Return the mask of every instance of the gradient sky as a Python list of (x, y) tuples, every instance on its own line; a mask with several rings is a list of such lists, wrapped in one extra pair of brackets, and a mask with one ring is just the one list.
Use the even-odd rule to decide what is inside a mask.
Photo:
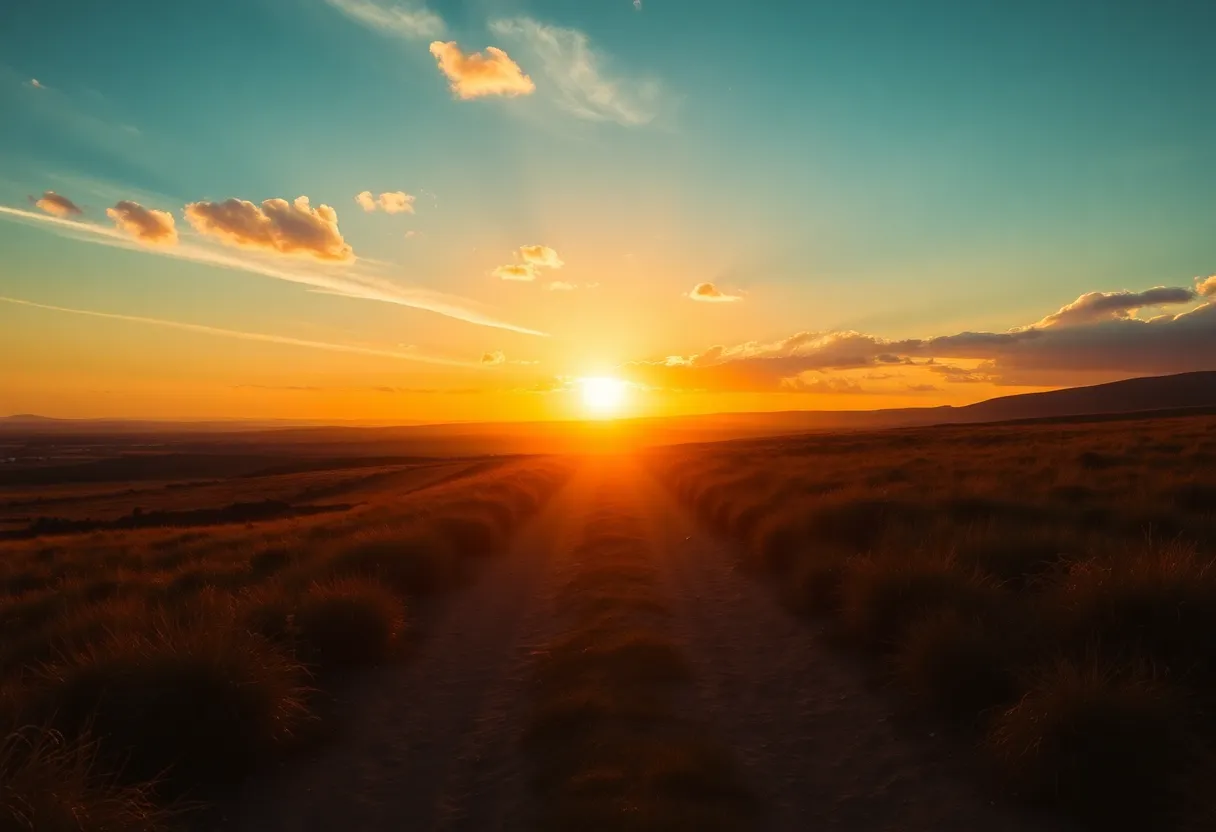
[[(161, 0), (6, 2), (0, 13), (0, 412), (61, 416), (254, 417), (402, 420), (560, 418), (578, 414), (577, 378), (610, 375), (630, 380), (630, 414), (756, 409), (848, 409), (969, 402), (1011, 392), (1216, 366), (1216, 95), (1216, 6), (1209, 2), (889, 0), (728, 3), (717, 0), (428, 0), (216, 0), (187, 7)], [(243, 200), (266, 237), (238, 235), (227, 200)], [(337, 223), (312, 226), (325, 205)]]

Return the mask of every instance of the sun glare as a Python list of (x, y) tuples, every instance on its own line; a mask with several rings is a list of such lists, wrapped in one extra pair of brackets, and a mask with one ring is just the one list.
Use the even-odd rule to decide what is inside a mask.
[(591, 377), (580, 379), (583, 406), (590, 413), (597, 416), (611, 416), (619, 412), (625, 400), (627, 386), (625, 382), (615, 378), (607, 377)]

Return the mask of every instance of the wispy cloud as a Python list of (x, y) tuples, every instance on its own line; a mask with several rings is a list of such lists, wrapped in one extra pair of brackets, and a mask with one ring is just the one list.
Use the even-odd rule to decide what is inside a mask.
[(66, 219), (0, 205), (0, 218), (30, 223), (73, 239), (259, 275), (307, 286), (313, 291), (344, 297), (376, 301), (425, 310), (473, 324), (540, 336), (546, 333), (497, 319), (477, 303), (468, 299), (428, 290), (401, 286), (376, 274), (350, 267), (338, 273), (332, 267), (310, 266), (304, 261), (293, 263), (291, 269), (246, 252), (239, 255), (185, 241), (176, 246), (152, 248), (141, 245), (116, 228)]
[(575, 285), (571, 283), (563, 281), (553, 281), (548, 284), (547, 288), (552, 291), (572, 291), (576, 289)]
[(326, 0), (328, 4), (362, 25), (389, 35), (414, 40), (435, 38), (442, 35), (446, 28), (442, 18), (422, 3), (386, 3), (369, 0)]
[[(523, 245), (513, 253), (518, 263), (499, 266), (491, 273), (496, 277), (505, 280), (528, 282), (535, 280), (541, 269), (561, 269), (565, 264), (556, 251), (547, 245)], [(567, 284), (555, 284), (550, 284), (550, 288), (574, 287)]]
[(471, 362), (426, 355), (416, 352), (401, 352), (353, 345), (316, 341), (269, 334), (248, 332), (162, 319), (64, 307), (0, 296), (0, 302), (49, 311), (171, 328), (183, 331), (242, 340), (380, 357), (448, 366), (472, 367), (477, 365)]
[(712, 283), (706, 282), (696, 285), (689, 293), (690, 298), (697, 301), (710, 302), (735, 302), (741, 300), (742, 296), (724, 293)]
[(575, 115), (589, 120), (612, 121), (629, 126), (646, 125), (658, 115), (662, 93), (658, 82), (610, 75), (606, 68), (608, 60), (592, 48), (588, 36), (579, 30), (548, 25), (526, 17), (492, 21), (490, 27), (492, 32), (520, 43), (526, 58), (539, 64), (550, 87), (558, 92), (557, 104)]
[(501, 96), (512, 97), (530, 94), (535, 90), (535, 83), (504, 50), (494, 47), (487, 47), (484, 54), (475, 52), (465, 54), (455, 41), (445, 42), (435, 41), (430, 46), (430, 51), (436, 59), (440, 71), (448, 78), (453, 94), (460, 99), (467, 100), (490, 96)]

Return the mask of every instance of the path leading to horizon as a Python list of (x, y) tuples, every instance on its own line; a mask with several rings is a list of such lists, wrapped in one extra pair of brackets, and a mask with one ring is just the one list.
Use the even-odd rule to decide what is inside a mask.
[[(729, 547), (707, 536), (652, 478), (630, 461), (589, 463), (520, 534), (508, 551), (487, 561), (474, 583), (420, 614), (418, 643), (402, 663), (379, 668), (354, 683), (340, 698), (337, 736), (310, 756), (288, 760), (279, 770), (250, 784), (218, 828), (233, 832), (528, 830), (541, 828), (548, 791), (535, 789), (538, 750), (526, 740), (536, 718), (538, 663), (552, 659), (553, 646), (580, 638), (565, 612), (584, 572), (595, 567), (595, 537), (612, 536), (617, 554), (603, 562), (600, 576), (617, 587), (645, 566), (663, 632), (689, 670), (688, 700), (680, 705), (738, 765), (741, 778), (759, 807), (747, 828), (770, 830), (1044, 830), (1044, 823), (991, 803), (967, 780), (965, 754), (957, 755), (939, 738), (897, 729), (891, 707), (867, 687), (857, 668), (825, 648), (812, 626), (786, 613), (764, 587), (736, 571)], [(601, 515), (605, 499), (626, 507), (631, 521), (616, 528)], [(624, 816), (597, 829), (667, 829)], [(619, 621), (620, 599), (604, 606), (608, 620)], [(631, 613), (630, 627), (651, 619)]]

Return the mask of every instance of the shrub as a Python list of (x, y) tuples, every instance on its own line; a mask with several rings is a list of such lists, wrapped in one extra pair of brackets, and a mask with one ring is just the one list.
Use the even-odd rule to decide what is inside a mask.
[(390, 589), (370, 579), (347, 578), (311, 587), (301, 599), (294, 615), (295, 633), (298, 639), (300, 658), (323, 673), (338, 669), (375, 664), (388, 658), (401, 637), (405, 627), (405, 610), (401, 601)]
[(146, 785), (123, 786), (96, 764), (96, 744), (85, 738), (72, 742), (54, 731), (32, 726), (10, 732), (0, 740), (0, 830), (50, 832), (157, 832), (168, 829), (171, 814), (153, 803)]
[(894, 660), (895, 679), (928, 707), (959, 722), (972, 722), (982, 713), (998, 705), (1007, 704), (1017, 692), (1014, 667), (1018, 657), (1011, 638), (979, 619), (949, 609), (922, 617), (913, 622), (899, 644)]
[(1013, 786), (1024, 798), (1062, 808), (1095, 828), (1161, 828), (1159, 813), (1168, 812), (1178, 798), (1184, 778), (1195, 762), (1193, 738), (1186, 723), (1185, 704), (1178, 692), (1144, 670), (1062, 662), (1049, 666), (1021, 701), (995, 719), (985, 745)]
[(437, 535), (411, 531), (397, 534), (382, 534), (362, 540), (331, 558), (325, 566), (334, 577), (357, 576), (374, 578), (403, 595), (416, 596), (431, 594), (460, 581), (464, 575), (459, 559), (454, 557), (452, 547)]
[(239, 780), (261, 756), (288, 737), (305, 713), (302, 703), (304, 673), (300, 665), (262, 638), (236, 625), (230, 615), (219, 614), (215, 604), (195, 616), (175, 618), (160, 612), (150, 633), (117, 632), (109, 641), (50, 668), (33, 693), (46, 707), (55, 727), (73, 738), (92, 732), (104, 761), (121, 769), (126, 782), (151, 780), (165, 775), (170, 792)]
[(980, 614), (995, 608), (1002, 600), (999, 588), (983, 578), (956, 571), (946, 562), (860, 558), (849, 562), (842, 581), (840, 614), (843, 635), (862, 646), (876, 650), (890, 649), (914, 619), (938, 611)]

